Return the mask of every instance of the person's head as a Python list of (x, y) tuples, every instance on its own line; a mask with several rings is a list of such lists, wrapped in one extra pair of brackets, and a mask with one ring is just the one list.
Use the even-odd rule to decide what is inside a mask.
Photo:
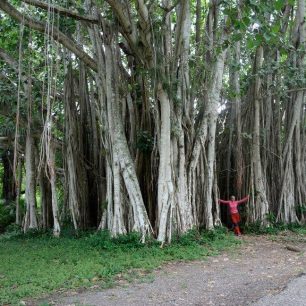
[(235, 196), (231, 195), (233, 196), (230, 196), (230, 200), (233, 201), (235, 201)]

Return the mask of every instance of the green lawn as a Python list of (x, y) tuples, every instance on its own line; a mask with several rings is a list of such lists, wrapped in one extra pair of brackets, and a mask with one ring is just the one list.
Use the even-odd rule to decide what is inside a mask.
[(118, 274), (122, 277), (130, 278), (133, 269), (147, 273), (168, 261), (175, 260), (193, 260), (216, 254), (221, 250), (232, 247), (240, 242), (235, 239), (232, 234), (227, 234), (223, 229), (215, 232), (207, 232), (200, 235), (195, 232), (191, 232), (175, 242), (170, 246), (166, 246), (162, 249), (153, 241), (145, 245), (140, 244), (138, 236), (134, 234), (116, 239), (112, 239), (105, 233), (88, 235), (77, 239), (69, 237), (56, 239), (47, 235), (35, 237), (0, 238), (0, 305), (7, 304), (18, 305), (20, 301), (29, 298), (41, 297), (54, 291), (97, 286), (104, 288), (113, 284)]

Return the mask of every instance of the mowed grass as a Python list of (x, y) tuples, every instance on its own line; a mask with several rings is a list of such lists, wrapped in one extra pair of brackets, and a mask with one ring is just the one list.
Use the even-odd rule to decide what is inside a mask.
[(0, 238), (0, 305), (17, 305), (23, 300), (40, 298), (58, 291), (62, 292), (69, 289), (92, 288), (105, 288), (113, 285), (119, 277), (129, 279), (137, 276), (137, 271), (146, 274), (166, 262), (174, 260), (191, 260), (200, 259), (217, 254), (222, 250), (230, 248), (240, 243), (232, 234), (228, 234), (223, 228), (212, 232), (205, 232), (200, 234), (195, 231), (191, 231), (171, 244), (162, 248), (153, 240), (145, 244), (140, 243), (138, 234), (132, 234), (113, 239), (105, 232), (87, 235), (80, 238), (67, 237), (61, 238), (54, 238), (48, 235), (38, 235), (22, 237)]

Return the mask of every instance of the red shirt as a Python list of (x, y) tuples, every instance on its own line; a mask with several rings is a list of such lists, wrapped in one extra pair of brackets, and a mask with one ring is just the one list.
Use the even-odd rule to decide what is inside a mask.
[(219, 199), (219, 203), (224, 204), (228, 204), (230, 209), (230, 212), (231, 214), (238, 213), (237, 205), (238, 207), (238, 205), (243, 203), (247, 201), (249, 198), (249, 196), (246, 196), (246, 197), (238, 201), (226, 201)]

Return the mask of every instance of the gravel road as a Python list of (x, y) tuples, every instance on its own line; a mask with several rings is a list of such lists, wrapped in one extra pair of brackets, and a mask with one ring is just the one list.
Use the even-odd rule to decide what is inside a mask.
[(276, 295), (269, 295), (260, 299), (259, 301), (254, 304), (254, 306), (285, 306), (289, 305), (296, 306), (306, 306), (306, 275), (304, 274), (299, 277), (289, 282), (287, 287), (283, 291)]
[[(295, 306), (306, 305), (306, 277), (302, 274), (306, 272), (306, 237), (292, 238), (292, 234), (284, 234), (272, 242), (271, 237), (258, 236), (244, 236), (242, 246), (231, 252), (226, 252), (215, 257), (211, 257), (204, 261), (170, 263), (157, 270), (145, 280), (132, 283), (123, 283), (115, 288), (99, 291), (88, 291), (83, 293), (71, 292), (64, 297), (57, 298), (52, 300), (53, 305), (66, 306), (92, 305), (96, 306), (145, 305), (209, 305), (223, 306), (268, 305), (290, 305)], [(287, 248), (289, 244), (302, 252), (296, 252)]]

